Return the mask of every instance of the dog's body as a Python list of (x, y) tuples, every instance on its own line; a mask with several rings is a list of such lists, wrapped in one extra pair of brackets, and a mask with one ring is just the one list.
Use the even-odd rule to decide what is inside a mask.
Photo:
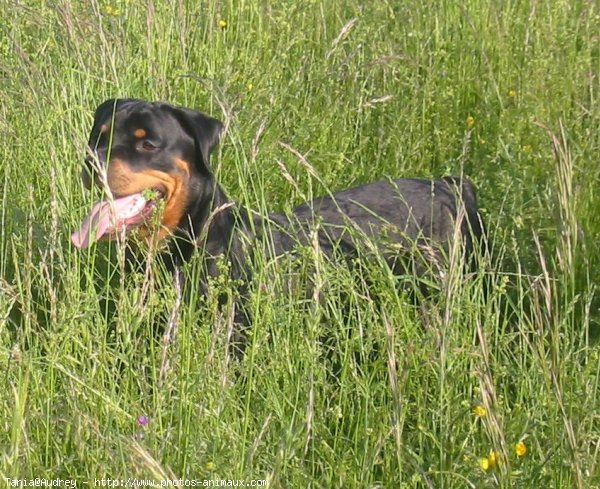
[(457, 223), (466, 248), (465, 253), (469, 256), (473, 250), (472, 228), (475, 236), (481, 236), (481, 231), (474, 188), (469, 181), (455, 177), (447, 177), (438, 181), (415, 179), (384, 180), (348, 189), (304, 203), (294, 209), (291, 216), (280, 214), (270, 214), (270, 220), (277, 224), (277, 228), (268, 230), (274, 246), (274, 252), (278, 255), (290, 250), (299, 242), (306, 244), (311, 230), (316, 229), (320, 248), (329, 256), (338, 248), (349, 257), (356, 255), (356, 247), (361, 237), (373, 239), (386, 254), (391, 253), (387, 261), (392, 266), (400, 254), (408, 254), (417, 246), (430, 246), (432, 250), (447, 252), (456, 230)]
[[(386, 180), (353, 188), (322, 197), (296, 207), (290, 215), (275, 213), (263, 218), (234, 205), (217, 182), (210, 166), (210, 156), (219, 139), (223, 127), (220, 122), (199, 112), (165, 104), (126, 99), (106, 101), (97, 109), (89, 143), (93, 156), (87, 159), (87, 168), (83, 175), (84, 184), (90, 188), (93, 180), (114, 196), (97, 204), (71, 241), (82, 249), (95, 240), (136, 229), (141, 236), (171, 238), (164, 259), (171, 268), (191, 259), (193, 252), (200, 251), (205, 258), (207, 274), (218, 274), (217, 260), (223, 256), (230, 264), (233, 277), (247, 279), (250, 268), (247, 243), (260, 238), (272, 255), (278, 256), (291, 251), (301, 244), (318, 243), (320, 249), (329, 257), (337, 253), (349, 258), (354, 258), (367, 239), (379, 249), (395, 273), (421, 274), (427, 267), (427, 261), (444, 261), (454, 243), (459, 242), (466, 264), (472, 258), (475, 242), (483, 236), (483, 229), (472, 184), (464, 178), (448, 177), (437, 181), (417, 179)], [(152, 229), (156, 208), (160, 211), (158, 229)]]

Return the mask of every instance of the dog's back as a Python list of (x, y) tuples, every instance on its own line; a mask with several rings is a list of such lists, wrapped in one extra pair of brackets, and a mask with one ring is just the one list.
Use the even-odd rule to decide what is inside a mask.
[[(424, 262), (429, 260), (441, 260), (448, 254), (452, 244), (458, 239), (462, 240), (465, 260), (470, 263), (475, 243), (483, 237), (483, 226), (479, 215), (475, 190), (471, 182), (463, 177), (446, 177), (440, 180), (411, 179), (385, 180), (352, 188), (314, 199), (295, 208), (290, 215), (270, 214), (268, 223), (261, 226), (269, 229), (267, 234), (264, 229), (259, 234), (268, 235), (272, 251), (276, 256), (289, 251), (297, 245), (313, 244), (315, 236), (322, 251), (329, 256), (337, 252), (347, 257), (354, 257), (364, 245), (365, 238), (375, 242), (390, 264), (406, 273), (412, 272), (420, 274), (419, 270), (427, 268)], [(415, 259), (415, 254), (421, 255), (424, 259)]]

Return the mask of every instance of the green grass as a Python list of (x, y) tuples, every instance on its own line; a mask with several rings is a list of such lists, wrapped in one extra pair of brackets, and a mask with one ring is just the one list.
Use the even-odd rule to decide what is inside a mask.
[[(267, 479), (271, 487), (600, 488), (600, 372), (598, 272), (600, 265), (600, 39), (600, 8), (585, 0), (483, 2), (479, 0), (424, 2), (227, 1), (0, 2), (0, 366), (0, 477), (17, 478), (73, 478), (80, 482), (104, 478)], [(158, 266), (141, 276), (121, 277), (119, 251), (104, 243), (80, 253), (68, 239), (94, 201), (78, 181), (94, 107), (115, 95), (162, 100), (203, 110), (227, 123), (227, 133), (212, 164), (230, 195), (255, 210), (285, 210), (314, 195), (389, 176), (438, 176), (464, 173), (474, 180), (493, 243), (493, 258), (471, 282), (451, 273), (421, 314), (380, 263), (365, 259), (361, 276), (307, 248), (303, 263), (313, 265), (322, 301), (309, 300), (297, 289), (282, 293), (278, 283), (286, 264), (259, 263), (250, 295), (255, 324), (247, 357), (238, 366), (225, 355), (230, 310), (218, 311), (215, 296), (232, 288), (225, 280), (213, 284), (206, 300), (195, 289), (182, 298)], [(167, 344), (155, 339), (151, 325), (176, 311), (176, 334)], [(479, 464), (492, 451), (499, 453), (496, 466), (485, 472)], [(529, 451), (517, 458), (514, 445), (523, 439)], [(150, 417), (144, 428), (135, 421), (141, 414)], [(185, 273), (195, 278), (198, 266), (194, 262)], [(484, 406), (485, 417), (474, 415), (474, 406)]]

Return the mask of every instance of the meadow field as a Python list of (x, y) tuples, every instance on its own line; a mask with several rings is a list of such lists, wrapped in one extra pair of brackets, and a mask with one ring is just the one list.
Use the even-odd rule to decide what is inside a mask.
[[(600, 488), (600, 5), (594, 0), (419, 1), (99, 0), (88, 1), (0, 0), (0, 486), (17, 487), (24, 480), (76, 480), (78, 487), (101, 487), (107, 480), (193, 483), (265, 480), (270, 488)], [(123, 275), (122, 249), (103, 241), (81, 252), (68, 239), (100, 195), (85, 191), (79, 179), (95, 106), (112, 97), (145, 98), (199, 109), (225, 122), (226, 131), (211, 163), (230, 197), (258, 212), (285, 211), (311, 197), (387, 177), (465, 175), (474, 181), (489, 234), (490, 254), (480, 258), (478, 272), (464, 280), (456, 263), (418, 307), (413, 300), (411, 277), (394, 277), (380, 261), (366, 258), (356, 270), (327, 260), (315, 249), (300, 249), (299, 260), (317, 272), (311, 279), (321, 300), (309, 300), (304, 292), (279, 287), (280, 265), (258, 260), (249, 295), (254, 321), (248, 353), (239, 363), (226, 355), (231, 307), (218, 308), (215, 297), (233, 289), (227, 279), (213, 281), (208, 298), (193, 290), (183, 298), (158, 264), (143, 275)], [(157, 336), (153, 327), (164, 316), (174, 328), (170, 337)], [(184, 270), (191, 284), (197, 283), (198, 259)]]

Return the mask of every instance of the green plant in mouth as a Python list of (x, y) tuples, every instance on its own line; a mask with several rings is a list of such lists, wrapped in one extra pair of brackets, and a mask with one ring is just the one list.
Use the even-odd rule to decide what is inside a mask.
[(161, 193), (157, 190), (152, 188), (149, 188), (142, 191), (142, 197), (148, 201), (157, 201), (161, 198)]

